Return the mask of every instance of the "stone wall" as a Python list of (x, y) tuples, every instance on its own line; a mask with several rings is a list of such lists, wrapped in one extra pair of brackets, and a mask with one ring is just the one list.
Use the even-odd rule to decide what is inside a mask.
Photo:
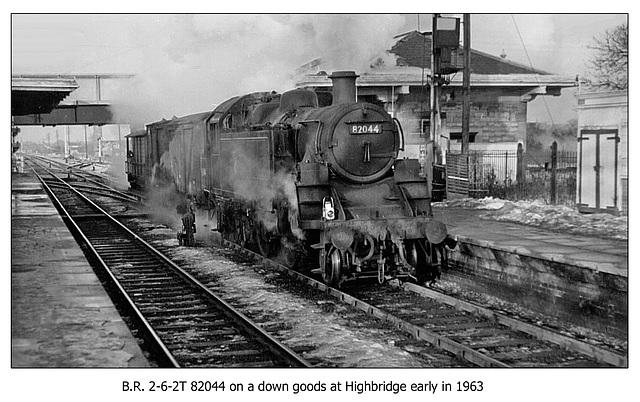
[[(475, 144), (486, 143), (514, 143), (521, 142), (526, 143), (526, 120), (527, 116), (526, 103), (522, 101), (519, 92), (513, 93), (505, 89), (499, 90), (488, 90), (481, 91), (473, 91), (471, 104), (470, 127), (470, 132), (477, 132), (475, 139)], [(461, 90), (455, 89), (452, 93), (456, 103), (446, 102), (440, 106), (446, 117), (443, 121), (443, 134), (447, 135), (451, 132), (462, 132), (462, 97)]]
[[(499, 89), (481, 88), (473, 91), (472, 95), (470, 123), (470, 131), (476, 133), (475, 142), (471, 144), (470, 149), (486, 149), (496, 145), (504, 145), (500, 150), (515, 148), (518, 142), (526, 144), (527, 103), (522, 100), (521, 90), (500, 88)], [(407, 145), (425, 144), (426, 138), (422, 132), (421, 121), (429, 119), (429, 91), (426, 87), (424, 94), (420, 87), (411, 87), (410, 93), (399, 95), (395, 107), (395, 115), (402, 124)], [(439, 147), (456, 150), (461, 146), (459, 140), (452, 140), (450, 144), (446, 140), (451, 137), (451, 133), (460, 133), (462, 129), (462, 93), (461, 88), (453, 88), (444, 87), (440, 93), (441, 123), (440, 131), (441, 137)]]
[(481, 292), (490, 294), (502, 300), (582, 326), (618, 336), (626, 336), (628, 318), (628, 278), (612, 271), (599, 270), (565, 262), (554, 261), (530, 254), (525, 250), (495, 247), (473, 239), (459, 238), (458, 248), (450, 252), (450, 268), (445, 274), (453, 281), (459, 280)]

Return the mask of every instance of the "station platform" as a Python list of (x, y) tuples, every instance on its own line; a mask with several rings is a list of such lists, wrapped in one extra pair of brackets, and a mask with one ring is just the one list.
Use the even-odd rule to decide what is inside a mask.
[(597, 238), (592, 236), (580, 235), (559, 231), (553, 231), (533, 226), (494, 220), (482, 217), (482, 210), (455, 207), (451, 208), (444, 205), (440, 206), (436, 204), (433, 209), (434, 218), (440, 220), (447, 225), (449, 233), (455, 236), (461, 241), (489, 247), (496, 247), (500, 249), (551, 261), (579, 266), (596, 271), (607, 272), (616, 275), (626, 277), (628, 273), (628, 242), (624, 240)]
[(469, 290), (520, 306), (542, 314), (623, 339), (628, 336), (628, 241), (593, 236), (571, 233), (567, 231), (546, 229), (534, 226), (495, 220), (481, 210), (434, 204), (434, 218), (446, 224), (449, 233), (457, 238), (458, 243), (455, 249), (449, 252), (449, 270), (443, 273), (443, 277)]
[(11, 368), (103, 368), (149, 367), (147, 360), (94, 273), (78, 244), (71, 234), (35, 175), (26, 173), (11, 172)]

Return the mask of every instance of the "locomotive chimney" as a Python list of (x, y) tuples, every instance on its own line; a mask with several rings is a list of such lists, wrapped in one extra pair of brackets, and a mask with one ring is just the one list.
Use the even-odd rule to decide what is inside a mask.
[(354, 71), (337, 71), (328, 77), (333, 80), (333, 87), (332, 91), (333, 97), (333, 105), (338, 105), (342, 104), (353, 103), (357, 101), (356, 90), (356, 86), (355, 82), (359, 75), (356, 75)]

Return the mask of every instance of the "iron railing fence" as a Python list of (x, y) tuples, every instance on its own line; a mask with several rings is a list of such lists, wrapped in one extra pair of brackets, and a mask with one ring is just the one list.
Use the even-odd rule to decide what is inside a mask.
[[(541, 200), (549, 204), (557, 204), (575, 207), (576, 193), (577, 152), (569, 151), (557, 151), (557, 145), (552, 145), (550, 151), (543, 153), (524, 153), (521, 147), (516, 151), (469, 151), (467, 168), (460, 170), (460, 163), (465, 160), (458, 154), (449, 154), (447, 158), (447, 166), (450, 160), (455, 163), (456, 176), (459, 176), (461, 171), (467, 171), (468, 185), (465, 189), (453, 189), (447, 184), (448, 189), (474, 197), (479, 198), (488, 196), (515, 201), (522, 200)], [(447, 179), (451, 179), (453, 174), (447, 173)]]

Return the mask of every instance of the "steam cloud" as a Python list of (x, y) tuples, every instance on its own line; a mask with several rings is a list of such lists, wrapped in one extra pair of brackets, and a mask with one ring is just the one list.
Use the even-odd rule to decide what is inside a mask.
[[(258, 91), (285, 91), (295, 86), (295, 72), (302, 65), (312, 60), (321, 59), (320, 69), (330, 72), (338, 70), (353, 70), (360, 74), (368, 71), (375, 58), (382, 57), (387, 64), (396, 61), (385, 52), (394, 44), (394, 37), (405, 23), (402, 15), (352, 15), (342, 14), (320, 15), (309, 14), (293, 15), (123, 15), (125, 35), (133, 51), (128, 53), (126, 61), (135, 76), (116, 91), (117, 99), (111, 99), (114, 113), (120, 120), (129, 122), (133, 130), (142, 129), (144, 124), (214, 109), (216, 105), (233, 96)], [(279, 172), (271, 182), (263, 182), (248, 189), (242, 187), (255, 182), (248, 179), (256, 172), (253, 157), (237, 152), (238, 166), (242, 166), (242, 171), (237, 171), (233, 190), (245, 195), (246, 199), (258, 202), (259, 219), (270, 229), (275, 223), (275, 216), (271, 212), (271, 200), (277, 196), (287, 199), (292, 207), (290, 214), (295, 219), (297, 205), (294, 182), (290, 174)], [(174, 221), (177, 201), (170, 189), (158, 190), (151, 198), (167, 218)], [(164, 169), (172, 169), (172, 164), (163, 155)], [(176, 227), (180, 223), (173, 221), (171, 226)]]
[(131, 22), (125, 25), (130, 44), (134, 50), (129, 53), (127, 61), (136, 75), (135, 79), (123, 86), (113, 104), (117, 114), (130, 122), (137, 129), (150, 122), (211, 110), (218, 104), (235, 95), (258, 91), (285, 91), (294, 87), (295, 81), (293, 74), (299, 66), (320, 57), (324, 63), (319, 67), (325, 71), (352, 70), (361, 73), (369, 69), (372, 59), (383, 55), (394, 43), (394, 37), (404, 24), (404, 16), (383, 14), (367, 15), (330, 14), (262, 15), (215, 15), (122, 15)]

